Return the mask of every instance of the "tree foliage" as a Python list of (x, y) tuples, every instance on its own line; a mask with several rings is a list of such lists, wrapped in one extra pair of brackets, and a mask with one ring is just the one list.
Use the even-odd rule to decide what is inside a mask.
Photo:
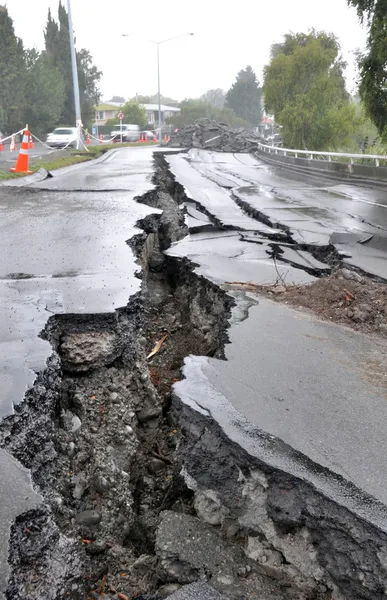
[(143, 130), (148, 124), (148, 120), (145, 109), (140, 103), (133, 99), (126, 102), (123, 107), (122, 110), (124, 114), (124, 123), (136, 124), (140, 126)]
[[(75, 124), (73, 90), (68, 22), (67, 12), (59, 1), (58, 20), (53, 19), (50, 10), (44, 34), (46, 51), (28, 50), (24, 49), (22, 41), (15, 35), (13, 23), (5, 6), (0, 5), (0, 130), (11, 133), (21, 129), (27, 122), (34, 133), (43, 134), (59, 124)], [(94, 115), (94, 107), (99, 100), (98, 84), (101, 74), (93, 64), (90, 53), (83, 48), (77, 54), (78, 69), (82, 114), (85, 125)]]
[(347, 0), (349, 5), (356, 7), (361, 22), (367, 21), (368, 31), (367, 49), (365, 53), (359, 55), (358, 60), (360, 71), (360, 94), (368, 114), (377, 127), (380, 134), (387, 140), (387, 4), (386, 0)]
[[(45, 33), (45, 47), (48, 58), (53, 67), (57, 69), (60, 74), (65, 86), (65, 98), (60, 121), (69, 125), (75, 123), (75, 116), (73, 87), (68, 20), (67, 12), (60, 0), (58, 10), (58, 22), (53, 19), (49, 9)], [(81, 49), (77, 54), (77, 62), (82, 118), (85, 124), (89, 123), (94, 113), (94, 106), (99, 103), (100, 95), (98, 86), (102, 73), (93, 65), (91, 54), (85, 49)]]
[(211, 89), (204, 93), (199, 99), (208, 102), (212, 106), (217, 109), (222, 110), (225, 105), (225, 98), (226, 94), (222, 89), (219, 88), (215, 89)]
[(238, 117), (251, 124), (258, 125), (261, 119), (262, 112), (261, 99), (262, 91), (257, 80), (256, 75), (251, 66), (247, 66), (246, 69), (240, 71), (237, 75), (236, 81), (229, 90), (226, 95), (226, 107), (232, 109)]
[(13, 131), (20, 129), (23, 125), (23, 113), (26, 102), (26, 98), (24, 52), (22, 41), (16, 37), (12, 21), (5, 6), (0, 6), (0, 72), (1, 76), (0, 81), (0, 129), (4, 130)]
[(282, 134), (285, 146), (315, 150), (333, 149), (344, 145), (354, 131), (356, 122), (355, 109), (345, 89), (345, 83), (343, 75), (344, 64), (340, 56), (340, 48), (336, 38), (324, 32), (311, 31), (307, 34), (289, 34), (285, 36), (284, 43), (273, 45), (271, 62), (264, 68), (264, 85), (265, 107), (268, 112), (274, 114), (276, 122), (283, 127)]
[(213, 119), (224, 122), (233, 127), (245, 127), (249, 125), (248, 123), (237, 116), (231, 109), (227, 108), (220, 110), (214, 108), (211, 104), (200, 99), (186, 99), (180, 103), (180, 113), (175, 115), (167, 120), (170, 123), (177, 127), (181, 128), (194, 122), (195, 120), (203, 118)]
[(57, 125), (61, 117), (62, 108), (65, 100), (65, 85), (58, 69), (52, 65), (46, 53), (39, 54), (36, 50), (31, 50), (26, 52), (26, 84), (28, 92), (28, 103), (25, 110), (25, 121), (31, 125), (36, 135), (41, 135), (53, 128)]

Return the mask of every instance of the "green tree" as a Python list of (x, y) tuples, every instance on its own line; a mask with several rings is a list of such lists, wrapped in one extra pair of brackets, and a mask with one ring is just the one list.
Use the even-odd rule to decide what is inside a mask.
[(34, 133), (39, 136), (54, 128), (61, 116), (65, 100), (65, 84), (59, 70), (50, 63), (46, 53), (39, 54), (36, 50), (31, 50), (26, 52), (26, 71), (27, 69), (26, 81), (28, 92), (28, 103), (25, 109), (25, 119)]
[[(60, 120), (65, 124), (73, 124), (75, 120), (75, 115), (70, 46), (67, 11), (60, 0), (58, 10), (58, 22), (53, 19), (49, 9), (45, 33), (45, 47), (47, 55), (52, 66), (57, 68), (61, 75), (65, 84), (65, 100)], [(92, 63), (92, 57), (86, 49), (81, 49), (77, 54), (77, 64), (80, 94), (82, 119), (85, 125), (88, 125), (94, 114), (94, 106), (99, 103), (100, 95), (98, 85), (102, 74)]]
[(386, 0), (347, 0), (349, 5), (356, 7), (361, 22), (367, 21), (368, 30), (367, 51), (358, 55), (358, 62), (360, 70), (360, 94), (367, 113), (377, 127), (380, 134), (387, 140), (387, 4)]
[(215, 89), (211, 89), (204, 93), (199, 99), (208, 102), (212, 106), (217, 109), (222, 110), (225, 105), (225, 93), (222, 89), (219, 88)]
[(24, 110), (26, 102), (26, 76), (24, 60), (24, 48), (21, 40), (15, 36), (13, 22), (8, 13), (6, 6), (0, 6), (0, 117), (0, 128), (9, 132), (15, 131), (23, 127), (24, 121)]
[(226, 95), (226, 107), (231, 108), (237, 116), (254, 125), (258, 125), (261, 119), (262, 112), (261, 99), (262, 91), (257, 80), (256, 75), (251, 66), (247, 66), (246, 69), (240, 71), (237, 75), (236, 81), (229, 90)]
[(265, 107), (268, 112), (274, 114), (276, 122), (283, 127), (282, 134), (285, 146), (315, 150), (327, 150), (344, 146), (353, 134), (356, 126), (355, 108), (349, 100), (349, 96), (345, 89), (343, 73), (344, 64), (340, 57), (340, 48), (336, 38), (323, 32), (312, 31), (308, 34), (288, 34), (285, 38), (283, 44), (277, 44), (273, 47), (271, 60), (264, 70), (264, 87)]
[(144, 107), (135, 100), (132, 99), (126, 102), (123, 107), (122, 110), (124, 114), (124, 122), (126, 123), (135, 124), (139, 125), (141, 129), (145, 129), (148, 123), (148, 119)]

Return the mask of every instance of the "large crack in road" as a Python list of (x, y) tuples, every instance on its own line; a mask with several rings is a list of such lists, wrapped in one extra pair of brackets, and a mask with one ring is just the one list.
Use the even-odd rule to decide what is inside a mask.
[[(9, 558), (11, 572), (6, 597), (13, 600), (108, 598), (155, 600), (163, 598), (294, 600), (371, 600), (385, 597), (387, 580), (386, 507), (331, 472), (241, 418), (202, 375), (206, 357), (223, 362), (230, 324), (243, 322), (256, 301), (247, 293), (221, 289), (220, 263), (204, 265), (193, 253), (184, 253), (192, 199), (174, 177), (164, 156), (156, 156), (155, 187), (136, 199), (159, 211), (142, 218), (138, 225), (143, 230), (129, 241), (141, 267), (141, 288), (124, 307), (110, 313), (51, 315), (43, 333), (53, 352), (20, 406), (0, 424), (1, 445), (27, 468), (43, 500), (29, 512), (21, 511), (12, 527)], [(251, 218), (245, 210), (238, 223), (220, 217), (197, 201), (194, 215), (201, 254), (206, 241), (225, 243), (232, 256), (247, 255), (246, 247), (263, 248), (268, 266), (275, 255), (279, 265), (270, 264), (267, 277), (292, 267), (292, 276), (304, 283), (326, 272), (327, 265), (312, 258), (311, 247), (297, 245), (286, 227), (274, 228), (254, 213), (255, 225), (249, 232), (241, 225)], [(282, 258), (271, 245), (278, 244), (300, 254)], [(336, 489), (336, 502), (325, 486)], [(147, 358), (155, 347), (161, 351)]]

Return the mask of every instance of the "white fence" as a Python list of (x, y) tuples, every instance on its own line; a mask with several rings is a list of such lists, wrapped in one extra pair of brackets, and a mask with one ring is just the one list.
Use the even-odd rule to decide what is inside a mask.
[(275, 146), (271, 146), (265, 145), (259, 142), (258, 147), (265, 152), (271, 154), (275, 154), (281, 156), (293, 156), (296, 158), (301, 157), (311, 159), (317, 159), (321, 158), (330, 162), (333, 160), (348, 159), (348, 164), (353, 164), (358, 161), (364, 161), (365, 160), (375, 162), (375, 166), (380, 166), (380, 161), (387, 161), (387, 155), (356, 154), (343, 153), (325, 152), (289, 149)]

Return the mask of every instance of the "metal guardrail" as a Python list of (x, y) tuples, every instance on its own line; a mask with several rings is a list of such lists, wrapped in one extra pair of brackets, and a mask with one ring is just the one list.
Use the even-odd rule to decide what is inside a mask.
[(325, 152), (316, 151), (298, 150), (284, 148), (282, 147), (265, 145), (258, 141), (258, 147), (264, 150), (264, 152), (278, 154), (284, 156), (293, 155), (297, 159), (299, 154), (308, 157), (306, 158), (314, 159), (318, 157), (327, 157), (330, 163), (333, 159), (348, 158), (351, 165), (358, 160), (374, 160), (377, 167), (380, 166), (380, 161), (382, 160), (387, 162), (387, 155), (356, 154), (345, 153)]

